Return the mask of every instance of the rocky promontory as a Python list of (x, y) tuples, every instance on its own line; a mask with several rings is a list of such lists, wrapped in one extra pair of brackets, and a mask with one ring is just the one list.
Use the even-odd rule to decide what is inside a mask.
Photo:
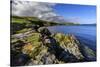
[[(26, 65), (30, 65), (47, 64), (58, 64), (62, 63), (79, 62), (90, 61), (94, 60), (95, 56), (95, 52), (91, 49), (83, 44), (81, 44), (77, 38), (72, 34), (55, 33), (51, 33), (46, 27), (42, 27), (38, 28), (36, 31), (30, 30), (30, 32), (21, 33), (19, 34), (21, 35), (17, 34), (13, 35), (11, 39), (12, 39), (11, 42), (11, 58), (12, 64), (10, 65), (14, 66), (21, 65), (19, 66)], [(20, 35), (23, 36), (24, 37), (20, 37)]]

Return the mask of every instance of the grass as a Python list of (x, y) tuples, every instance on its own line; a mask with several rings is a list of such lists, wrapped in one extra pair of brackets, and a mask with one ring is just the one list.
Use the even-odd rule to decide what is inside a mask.
[(33, 29), (29, 28), (25, 28), (16, 32), (17, 33), (24, 33), (29, 31)]
[(60, 23), (51, 21), (53, 22), (51, 22), (45, 21), (35, 17), (22, 17), (16, 16), (12, 16), (11, 19), (11, 23), (29, 23), (36, 24), (42, 26), (47, 26), (60, 25), (74, 25), (74, 23), (70, 22), (64, 22)]
[(40, 38), (40, 33), (33, 33), (32, 36), (26, 38), (25, 40), (28, 42), (32, 43), (32, 45), (36, 45), (40, 44), (40, 40), (41, 36)]
[(40, 38), (40, 33), (32, 33), (32, 36), (28, 37), (25, 39), (29, 44), (25, 45), (23, 48), (23, 52), (27, 53), (29, 55), (33, 58), (34, 58), (40, 53), (43, 48), (40, 46), (42, 46), (42, 42), (40, 40), (41, 36)]

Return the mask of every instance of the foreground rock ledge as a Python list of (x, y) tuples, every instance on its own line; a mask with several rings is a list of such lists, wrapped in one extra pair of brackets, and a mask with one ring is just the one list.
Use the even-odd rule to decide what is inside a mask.
[[(85, 48), (87, 49), (85, 50), (84, 51), (85, 46), (81, 45), (79, 41), (78, 41), (74, 35), (70, 34), (66, 34), (66, 35), (61, 33), (51, 34), (47, 28), (41, 28), (40, 27), (39, 32), (33, 32), (30, 34), (32, 35), (23, 39), (21, 39), (22, 42), (26, 42), (24, 43), (18, 43), (21, 44), (25, 44), (20, 48), (21, 47), (17, 47), (17, 49), (13, 47), (13, 48), (12, 47), (13, 51), (12, 49), (13, 52), (18, 52), (18, 51), (22, 53), (20, 54), (25, 54), (29, 56), (31, 58), (28, 60), (24, 59), (24, 61), (22, 63), (25, 61), (26, 61), (24, 65), (31, 65), (46, 64), (58, 64), (62, 63), (77, 62), (86, 61), (86, 59), (90, 59), (95, 57), (95, 53), (89, 48)], [(87, 53), (84, 57), (84, 54), (83, 53)], [(17, 44), (15, 43), (13, 43), (13, 45), (14, 47), (14, 44)], [(21, 50), (16, 50), (19, 48)], [(19, 62), (18, 58), (17, 61), (18, 62)], [(88, 52), (91, 51), (91, 53)], [(82, 48), (83, 46), (84, 48)]]

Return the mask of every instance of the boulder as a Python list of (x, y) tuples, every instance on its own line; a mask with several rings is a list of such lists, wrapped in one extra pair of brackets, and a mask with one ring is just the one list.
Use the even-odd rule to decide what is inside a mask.
[(38, 33), (39, 32), (43, 35), (45, 35), (50, 36), (51, 34), (51, 32), (45, 27), (41, 27), (38, 29)]

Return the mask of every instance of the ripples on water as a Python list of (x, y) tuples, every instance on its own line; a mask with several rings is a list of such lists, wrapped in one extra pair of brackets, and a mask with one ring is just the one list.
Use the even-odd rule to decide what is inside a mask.
[(57, 33), (58, 32), (66, 34), (70, 33), (68, 34), (74, 34), (80, 41), (81, 42), (90, 47), (91, 49), (96, 50), (96, 26), (52, 26), (47, 28), (53, 33)]

